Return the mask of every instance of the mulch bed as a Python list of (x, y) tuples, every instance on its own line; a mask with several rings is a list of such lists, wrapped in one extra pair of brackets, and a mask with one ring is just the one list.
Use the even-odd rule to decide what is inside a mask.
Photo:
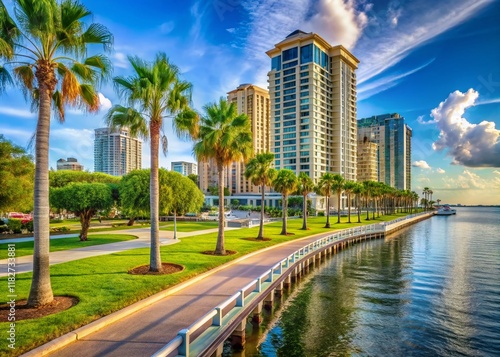
[(256, 238), (252, 238), (248, 237), (249, 238), (241, 238), (244, 240), (256, 242), (257, 242), (271, 241), (272, 239), (271, 238), (267, 238), (265, 237), (261, 239)]
[(200, 253), (207, 255), (220, 256), (227, 256), (237, 254), (237, 251), (229, 250), (225, 250), (226, 253), (222, 255), (218, 254), (215, 254), (215, 251), (209, 250), (211, 251), (204, 251)]
[[(77, 297), (60, 296), (56, 296), (52, 302), (41, 307), (35, 308), (31, 308), (27, 307), (27, 300), (22, 300), (16, 301), (15, 308), (15, 315), (10, 315), (15, 317), (15, 321), (40, 318), (46, 316), (64, 311), (76, 305), (79, 301)], [(9, 315), (11, 311), (11, 306), (7, 304), (2, 304), (0, 307), (0, 321), (8, 321)]]
[(150, 267), (150, 265), (143, 265), (132, 269), (128, 271), (129, 274), (136, 275), (166, 275), (176, 273), (181, 271), (185, 268), (181, 265), (170, 263), (162, 263), (162, 271), (160, 272), (153, 272), (149, 271)]

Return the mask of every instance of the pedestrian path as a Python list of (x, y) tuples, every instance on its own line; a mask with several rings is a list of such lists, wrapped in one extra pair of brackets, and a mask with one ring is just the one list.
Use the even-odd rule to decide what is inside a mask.
[[(103, 232), (90, 233), (89, 236), (100, 234), (121, 234), (136, 235), (138, 239), (106, 244), (85, 247), (68, 250), (53, 252), (50, 253), (50, 265), (58, 264), (85, 258), (116, 253), (132, 249), (150, 247), (150, 227), (132, 229)], [(173, 239), (173, 231), (166, 231), (160, 230), (160, 245), (167, 245), (176, 243), (184, 237), (189, 237), (208, 233), (217, 232), (218, 228), (189, 232), (177, 232), (178, 239)], [(16, 258), (16, 274), (33, 271), (33, 255), (29, 255)], [(4, 244), (30, 241), (34, 241), (32, 236), (27, 238), (22, 238), (8, 239), (0, 241), (0, 245)], [(58, 239), (62, 238), (75, 237), (75, 234), (59, 236), (61, 235), (51, 236), (51, 239)], [(0, 266), (7, 267), (8, 259), (0, 260)], [(0, 271), (0, 277), (8, 275), (7, 269)], [(227, 231), (235, 228), (226, 228)]]

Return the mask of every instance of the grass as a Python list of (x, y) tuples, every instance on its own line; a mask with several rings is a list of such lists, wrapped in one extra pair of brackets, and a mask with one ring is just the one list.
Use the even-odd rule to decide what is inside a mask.
[[(218, 222), (177, 222), (177, 231), (180, 232), (191, 232), (195, 231), (202, 230), (217, 228), (218, 226)], [(174, 226), (173, 222), (169, 222), (169, 224), (161, 227), (160, 230), (168, 231), (172, 231), (174, 230)]]
[[(74, 307), (61, 313), (33, 320), (16, 321), (16, 350), (10, 350), (5, 342), (0, 345), (0, 356), (17, 356), (33, 348), (86, 324), (163, 290), (248, 253), (273, 245), (303, 237), (356, 226), (361, 224), (335, 223), (337, 219), (331, 218), (332, 229), (323, 229), (326, 217), (312, 217), (308, 219), (309, 230), (301, 231), (302, 219), (288, 220), (288, 230), (295, 235), (287, 236), (279, 235), (281, 228), (281, 222), (272, 223), (265, 226), (264, 235), (272, 240), (259, 242), (243, 239), (256, 237), (259, 227), (245, 229), (225, 231), (225, 245), (227, 249), (236, 250), (237, 254), (230, 256), (214, 256), (204, 255), (199, 252), (215, 249), (217, 233), (212, 233), (184, 238), (177, 244), (161, 247), (162, 261), (183, 265), (185, 269), (181, 272), (169, 275), (141, 276), (126, 274), (129, 269), (149, 263), (149, 248), (141, 248), (108, 255), (83, 259), (51, 266), (51, 281), (54, 295), (66, 295), (79, 297), (80, 303)], [(15, 291), (18, 300), (27, 299), (33, 273), (16, 274)], [(405, 214), (397, 214), (368, 221), (362, 220), (362, 225), (392, 220)], [(1, 322), (0, 331), (8, 331), (9, 322)], [(0, 285), (7, 289), (7, 277), (1, 277)], [(5, 293), (0, 299), (4, 304), (6, 297)]]
[[(52, 239), (50, 243), (50, 251), (52, 252), (72, 249), (90, 246), (126, 241), (138, 238), (132, 235), (118, 234), (101, 234), (99, 235), (89, 235), (87, 241), (80, 241), (78, 237), (73, 237), (56, 239)], [(19, 242), (15, 243), (15, 249), (16, 257), (19, 257), (33, 254), (33, 249), (34, 241), (29, 242)], [(0, 259), (8, 259), (7, 243), (0, 243)]]

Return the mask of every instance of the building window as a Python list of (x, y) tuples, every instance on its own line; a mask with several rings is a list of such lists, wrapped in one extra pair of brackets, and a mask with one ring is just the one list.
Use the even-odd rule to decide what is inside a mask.
[(287, 50), (283, 51), (282, 56), (283, 54), (283, 62), (284, 62), (295, 59), (298, 57), (298, 47), (294, 47)]
[(272, 66), (271, 70), (277, 70), (277, 71), (281, 70), (281, 57), (280, 55), (273, 58), (272, 59)]

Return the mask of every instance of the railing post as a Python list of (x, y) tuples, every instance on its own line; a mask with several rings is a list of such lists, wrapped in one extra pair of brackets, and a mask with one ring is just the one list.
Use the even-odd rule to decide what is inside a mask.
[(272, 282), (273, 280), (273, 269), (271, 269), (269, 273), (268, 278), (267, 277), (266, 282)]
[(179, 346), (178, 351), (178, 356), (182, 356), (189, 357), (189, 347), (190, 341), (189, 330), (187, 329), (181, 329), (178, 334), (182, 337), (182, 344)]
[(261, 292), (262, 288), (262, 284), (261, 277), (259, 277), (256, 282), (256, 286), (254, 290), (254, 292)]
[(243, 307), (244, 305), (244, 290), (240, 290), (240, 294), (236, 299), (236, 307)]
[(222, 310), (220, 307), (216, 307), (215, 309), (217, 313), (213, 318), (212, 323), (213, 326), (221, 326), (222, 322)]

